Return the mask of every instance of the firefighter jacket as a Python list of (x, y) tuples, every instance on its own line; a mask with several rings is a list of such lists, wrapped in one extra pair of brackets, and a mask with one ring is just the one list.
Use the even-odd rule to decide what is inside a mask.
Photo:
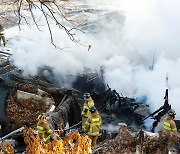
[(94, 107), (94, 101), (93, 100), (85, 103), (84, 104), (83, 109), (81, 114), (82, 116), (83, 117), (88, 118), (91, 114), (90, 109), (93, 105)]
[(98, 136), (99, 134), (102, 122), (101, 118), (97, 111), (93, 113), (92, 114), (87, 120), (85, 126), (85, 130), (89, 136)]
[[(177, 131), (177, 128), (175, 126), (173, 129), (170, 122), (172, 122), (170, 121), (166, 119), (165, 120), (163, 123), (163, 128), (168, 131)], [(173, 119), (172, 121), (173, 123), (174, 123)]]
[(52, 133), (52, 131), (46, 121), (45, 123), (43, 120), (39, 120), (39, 122), (37, 124), (37, 128), (38, 134), (42, 140), (46, 142), (48, 140), (49, 140)]
[(177, 128), (171, 128), (171, 127), (170, 123), (169, 123), (165, 121), (164, 120), (163, 127), (164, 129), (168, 131), (177, 131)]

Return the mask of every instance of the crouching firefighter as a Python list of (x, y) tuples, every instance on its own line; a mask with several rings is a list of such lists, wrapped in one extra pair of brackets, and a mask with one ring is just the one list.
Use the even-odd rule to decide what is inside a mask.
[(94, 106), (94, 102), (91, 97), (89, 93), (85, 93), (84, 96), (84, 105), (81, 113), (82, 119), (82, 132), (85, 132), (85, 125), (86, 121), (91, 114), (90, 109), (90, 108)]
[(177, 128), (175, 123), (174, 120), (176, 114), (174, 110), (172, 109), (168, 111), (167, 116), (164, 121), (163, 123), (163, 127), (166, 134), (166, 135), (170, 136), (169, 137), (168, 141), (169, 140), (168, 148), (169, 150), (173, 149), (171, 150), (175, 149), (177, 153), (179, 149), (178, 139), (177, 136)]
[(40, 137), (41, 141), (46, 142), (50, 140), (50, 139), (54, 139), (54, 136), (52, 130), (50, 128), (48, 122), (47, 124), (47, 120), (45, 114), (40, 114), (38, 117), (37, 129), (39, 137)]
[(88, 118), (85, 125), (85, 130), (87, 133), (89, 137), (92, 141), (92, 148), (95, 148), (97, 143), (97, 141), (101, 127), (102, 121), (100, 116), (98, 112), (94, 106), (90, 108), (91, 115)]

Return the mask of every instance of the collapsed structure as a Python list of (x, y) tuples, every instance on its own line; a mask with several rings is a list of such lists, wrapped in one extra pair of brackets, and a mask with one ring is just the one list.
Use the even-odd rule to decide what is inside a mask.
[[(104, 84), (102, 84), (102, 76), (96, 73), (92, 74), (84, 74), (77, 77), (77, 81), (73, 83), (73, 89), (66, 89), (53, 84), (41, 76), (29, 77), (23, 76), (22, 71), (9, 63), (7, 58), (12, 54), (7, 52), (8, 50), (1, 48), (0, 51), (0, 56), (2, 61), (0, 68), (1, 109), (0, 123), (2, 127), (1, 134), (3, 140), (7, 138), (12, 138), (20, 143), (23, 137), (23, 144), (19, 144), (23, 147), (26, 143), (26, 148), (21, 150), (27, 153), (91, 153), (90, 146), (91, 142), (87, 136), (80, 136), (79, 131), (81, 119), (80, 113), (82, 104), (81, 95), (86, 91), (90, 92), (96, 104), (98, 110), (102, 116), (104, 126), (100, 136), (99, 145), (93, 152), (96, 153), (129, 153), (133, 152), (142, 153), (167, 153), (167, 138), (163, 133), (158, 136), (151, 136), (145, 132), (137, 130), (139, 128), (144, 128), (143, 121), (150, 117), (155, 120), (152, 127), (153, 132), (162, 117), (171, 107), (168, 103), (168, 91), (166, 90), (165, 104), (151, 114), (149, 111), (149, 106), (145, 104), (145, 98), (140, 101), (137, 99), (125, 97), (117, 93), (116, 90), (111, 90), (111, 88), (106, 88)], [(48, 122), (53, 130), (59, 130), (63, 127), (66, 132), (64, 139), (51, 142), (47, 145), (42, 144), (37, 136), (36, 131), (33, 129), (37, 121), (37, 116), (41, 113), (46, 113)], [(83, 8), (75, 10), (70, 7), (67, 13), (72, 19), (76, 18), (80, 19), (83, 17), (75, 16), (73, 15), (83, 11), (88, 14), (90, 12), (99, 12), (102, 10), (96, 10), (87, 8)], [(87, 23), (82, 24), (82, 29), (89, 31), (96, 31), (94, 24), (101, 29), (102, 27), (98, 17), (97, 21), (91, 20)], [(16, 148), (14, 150), (9, 142), (3, 142), (1, 145), (1, 152), (10, 153), (17, 153), (17, 145), (12, 145)], [(110, 124), (115, 127), (121, 122), (125, 122), (128, 126), (122, 126), (115, 131), (111, 132), (105, 126)], [(3, 136), (20, 127), (27, 129), (17, 135), (13, 135)], [(101, 20), (105, 17), (108, 22), (114, 12), (108, 13), (104, 12), (105, 15)], [(126, 17), (117, 15), (118, 22), (124, 23)], [(136, 125), (136, 131), (127, 128)], [(179, 121), (176, 121), (177, 127), (179, 128)], [(53, 111), (51, 109), (53, 105), (56, 107)]]
[[(91, 74), (79, 76), (74, 84), (74, 89), (66, 89), (55, 85), (39, 74), (39, 76), (31, 77), (33, 76), (24, 76), (21, 70), (12, 65), (9, 61), (5, 60), (0, 67), (0, 73), (1, 103), (1, 109), (2, 113), (0, 118), (1, 126), (2, 124), (1, 137), (21, 127), (28, 128), (18, 135), (9, 136), (6, 138), (14, 138), (16, 141), (21, 142), (21, 146), (26, 146), (26, 152), (32, 153), (32, 151), (39, 151), (46, 153), (48, 149), (42, 145), (36, 135), (34, 128), (37, 122), (38, 115), (42, 113), (46, 113), (48, 122), (52, 130), (59, 130), (63, 129), (67, 132), (62, 136), (66, 139), (52, 142), (49, 146), (53, 148), (49, 151), (53, 153), (52, 149), (60, 150), (63, 152), (71, 151), (71, 153), (84, 152), (91, 153), (90, 146), (90, 142), (86, 137), (80, 136), (79, 132), (81, 125), (81, 108), (83, 101), (81, 98), (85, 89), (88, 89), (92, 96), (96, 106), (102, 117), (103, 121), (103, 125), (99, 139), (100, 146), (94, 150), (94, 154), (100, 152), (104, 153), (109, 152), (127, 151), (127, 149), (133, 152), (138, 149), (137, 145), (140, 139), (149, 140), (149, 138), (142, 135), (142, 132), (138, 132), (138, 128), (144, 128), (143, 121), (149, 117), (156, 119), (153, 125), (153, 129), (155, 128), (160, 119), (171, 107), (168, 103), (168, 90), (166, 90), (165, 101), (163, 106), (153, 113), (150, 113), (149, 106), (145, 104), (146, 98), (142, 97), (141, 99), (129, 98), (119, 94), (116, 90), (113, 90), (109, 87), (106, 88), (102, 81), (102, 75), (95, 74)], [(141, 147), (141, 151), (143, 148), (147, 151), (157, 151), (164, 148), (160, 145), (164, 145), (165, 136), (161, 135), (158, 139), (156, 138), (152, 139), (152, 143), (156, 145), (156, 148)], [(116, 127), (118, 123), (126, 123), (128, 127), (136, 126), (136, 130), (134, 132), (129, 130), (127, 127), (122, 129), (111, 132), (106, 126), (110, 124)], [(8, 144), (3, 145), (2, 146), (6, 152), (8, 148), (12, 152), (13, 148)], [(36, 149), (36, 145), (40, 146), (40, 149)], [(157, 144), (162, 141), (164, 144)], [(87, 146), (80, 146), (81, 143)], [(77, 83), (81, 83), (79, 88)], [(53, 105), (55, 110), (51, 110)], [(136, 136), (132, 136), (135, 132)], [(112, 145), (115, 146), (112, 150)], [(17, 151), (17, 147), (15, 146), (16, 151)], [(102, 144), (104, 148), (101, 147)], [(124, 140), (128, 138), (128, 140)]]

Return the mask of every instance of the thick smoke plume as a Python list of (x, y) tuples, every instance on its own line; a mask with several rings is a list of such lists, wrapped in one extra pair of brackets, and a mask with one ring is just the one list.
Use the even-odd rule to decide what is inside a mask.
[[(46, 25), (41, 27), (42, 31), (38, 31), (34, 25), (29, 29), (26, 25), (22, 25), (22, 29), (20, 32), (17, 26), (7, 30), (7, 37), (11, 38), (8, 43), (15, 52), (13, 59), (15, 65), (24, 70), (24, 73), (34, 75), (38, 72), (38, 68), (45, 65), (53, 68), (54, 76), (57, 81), (66, 83), (66, 78), (68, 74), (75, 75), (83, 72), (85, 68), (89, 68), (98, 70), (103, 66), (105, 73), (104, 75), (105, 81), (112, 88), (116, 89), (118, 92), (130, 97), (137, 97), (145, 95), (148, 97), (148, 103), (153, 111), (162, 105), (164, 101), (163, 99), (166, 86), (166, 78), (167, 72), (169, 78), (168, 82), (169, 88), (169, 101), (173, 108), (177, 110), (180, 106), (179, 104), (180, 84), (180, 48), (179, 44), (180, 40), (180, 1), (176, 0), (172, 1), (168, 0), (162, 0), (158, 1), (154, 0), (110, 0), (93, 1), (73, 2), (77, 5), (76, 9), (82, 9), (82, 5), (85, 4), (91, 8), (92, 12), (82, 12), (73, 16), (72, 19), (82, 19), (86, 18), (90, 26), (84, 27), (87, 33), (76, 32), (76, 36), (82, 45), (72, 42), (64, 31), (58, 29), (52, 22), (54, 39), (56, 44), (64, 49), (64, 51), (60, 51), (52, 46)], [(180, 113), (176, 110), (177, 114), (177, 118), (180, 118)], [(88, 52), (88, 45), (92, 46)]]

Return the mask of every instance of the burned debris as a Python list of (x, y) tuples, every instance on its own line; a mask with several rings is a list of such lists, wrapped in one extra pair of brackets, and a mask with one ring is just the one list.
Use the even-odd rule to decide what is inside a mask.
[(165, 99), (163, 106), (162, 106), (158, 109), (152, 113), (147, 116), (147, 117), (143, 119), (143, 121), (150, 117), (155, 120), (153, 123), (152, 128), (152, 132), (154, 132), (156, 127), (160, 121), (163, 116), (171, 109), (171, 106), (168, 102), (168, 89), (166, 89), (165, 94), (164, 101)]
[[(1, 131), (1, 137), (21, 127), (25, 127), (24, 131), (18, 134), (24, 140), (22, 146), (26, 146), (26, 152), (36, 151), (37, 145), (45, 151), (50, 149), (41, 144), (35, 130), (38, 114), (45, 113), (47, 117), (47, 121), (51, 129), (61, 136), (63, 139), (51, 142), (47, 145), (56, 151), (70, 151), (76, 153), (78, 149), (82, 153), (84, 149), (87, 153), (91, 153), (90, 146), (91, 143), (86, 136), (80, 136), (81, 122), (81, 110), (83, 102), (82, 97), (82, 93), (87, 89), (88, 89), (103, 120), (103, 125), (98, 142), (99, 146), (94, 151), (94, 153), (101, 153), (127, 151), (135, 152), (139, 149), (147, 152), (151, 151), (155, 152), (163, 149), (165, 137), (163, 134), (158, 137), (152, 138), (143, 134), (145, 132), (137, 130), (145, 128), (144, 122), (147, 118), (152, 117), (159, 122), (160, 118), (167, 113), (170, 107), (168, 103), (168, 90), (166, 93), (165, 102), (163, 106), (153, 113), (150, 113), (145, 97), (139, 98), (134, 98), (124, 97), (121, 93), (121, 96), (116, 90), (112, 90), (109, 86), (106, 87), (100, 79), (102, 75), (83, 75), (78, 77), (72, 89), (61, 88), (44, 78), (44, 76), (28, 77), (24, 76), (22, 71), (17, 69), (17, 68), (9, 63), (7, 63), (0, 66), (0, 80), (1, 88), (4, 100), (3, 104), (4, 108), (1, 117), (2, 130)], [(18, 141), (23, 141), (17, 138), (18, 135), (15, 135), (10, 137)], [(110, 125), (115, 129), (113, 131), (106, 128)], [(145, 146), (139, 145), (142, 141), (147, 143)], [(127, 127), (121, 127), (121, 123), (126, 123)], [(13, 150), (7, 143), (8, 150)], [(146, 141), (151, 141), (152, 145), (151, 145)], [(156, 124), (156, 120), (153, 125), (155, 128)], [(83, 148), (79, 143), (84, 144)], [(79, 88), (78, 83), (82, 83)], [(66, 131), (62, 134), (61, 130)], [(29, 146), (34, 144), (34, 147)]]
[[(16, 68), (9, 65), (9, 66), (4, 67), (4, 64), (1, 68), (1, 87), (3, 87), (5, 98), (3, 103), (4, 105), (4, 112), (8, 119), (8, 130), (10, 131), (19, 127), (23, 126), (32, 127), (36, 122), (38, 114), (42, 113), (46, 113), (53, 104), (57, 107), (54, 113), (58, 113), (62, 119), (61, 122), (65, 125), (68, 121), (70, 126), (74, 124), (79, 120), (80, 122), (80, 106), (78, 103), (77, 97), (76, 90), (68, 90), (64, 88), (60, 88), (39, 78), (28, 77), (24, 77), (21, 72)], [(77, 117), (74, 121), (72, 118), (75, 114)], [(53, 114), (52, 118), (55, 117), (54, 114)], [(13, 69), (9, 69), (10, 66)], [(73, 108), (74, 105), (74, 110)]]
[[(32, 85), (31, 88), (28, 85), (24, 84), (21, 83), (20, 87), (21, 90), (16, 90), (15, 88), (18, 88), (17, 84), (12, 84), (15, 86), (13, 91), (8, 96), (6, 101), (7, 105), (6, 112), (10, 124), (15, 125), (17, 126), (15, 127), (26, 126), (31, 127), (36, 123), (37, 117), (40, 113), (45, 113), (49, 110), (52, 105), (56, 105), (58, 108), (54, 109), (57, 111), (50, 115), (51, 118), (57, 122), (60, 115), (61, 120), (59, 121), (65, 125), (68, 121), (70, 125), (76, 124), (76, 120), (80, 120), (80, 107), (77, 101), (76, 102), (76, 97), (75, 95), (70, 93), (70, 91), (67, 92), (60, 89), (60, 92), (57, 88), (55, 93), (52, 89), (49, 91), (53, 91), (51, 96), (50, 94), (52, 93), (47, 93), (44, 91), (37, 88), (40, 88), (35, 85), (34, 87), (33, 87), (35, 91), (34, 92), (36, 93), (32, 93)], [(24, 90), (30, 88), (30, 92), (21, 91), (23, 88), (21, 87), (25, 87)], [(60, 105), (61, 106), (58, 106), (60, 102), (64, 97), (66, 94), (67, 96)], [(72, 119), (76, 114), (77, 118), (76, 119)], [(39, 94), (39, 91), (43, 92), (43, 95)], [(53, 96), (57, 96), (54, 100)], [(45, 96), (48, 94), (50, 96)], [(57, 101), (58, 99), (59, 97), (59, 101)]]
[[(95, 96), (93, 97), (96, 103), (97, 109), (98, 107), (99, 112), (104, 113), (106, 113), (104, 119), (108, 119), (106, 123), (111, 123), (112, 125), (116, 125), (119, 123), (124, 123), (124, 122), (129, 126), (133, 124), (138, 125), (136, 126), (143, 124), (142, 120), (148, 115), (150, 114), (148, 105), (146, 105), (146, 102), (138, 102), (138, 99), (131, 98), (118, 95), (120, 94), (115, 90), (111, 90), (111, 87), (104, 92), (98, 95), (99, 94), (95, 94)], [(114, 117), (112, 116), (113, 114), (114, 116)]]
[(67, 125), (72, 126), (80, 122), (81, 121), (81, 117), (80, 113), (81, 111), (80, 106), (79, 106), (77, 101), (73, 96), (69, 96), (64, 102), (60, 103), (58, 107), (57, 107), (55, 112), (51, 113), (47, 118), (48, 122), (53, 130), (57, 130), (61, 129), (61, 127), (65, 128), (66, 126)]
[(118, 135), (113, 139), (104, 141), (95, 149), (93, 153), (95, 154), (102, 153), (113, 153), (111, 154), (121, 153), (125, 154), (126, 153), (152, 153), (161, 154), (168, 153), (167, 144), (168, 144), (167, 140), (167, 136), (163, 133), (157, 134), (159, 133), (151, 133), (140, 130), (138, 131), (133, 131), (133, 130), (128, 128), (127, 125), (123, 124), (120, 124), (120, 129)]
[[(4, 67), (4, 65), (1, 67), (1, 71), (4, 72), (1, 74), (1, 86), (4, 87), (6, 89), (6, 109), (7, 116), (9, 118), (11, 117), (12, 118), (12, 114), (16, 113), (17, 114), (17, 117), (14, 116), (14, 120), (10, 119), (10, 123), (18, 124), (18, 126), (21, 126), (25, 124), (26, 126), (30, 126), (36, 121), (36, 118), (39, 113), (40, 110), (41, 112), (46, 112), (50, 108), (51, 105), (56, 105), (55, 112), (50, 115), (50, 117), (53, 117), (48, 119), (54, 119), (50, 121), (60, 121), (65, 126), (68, 121), (70, 125), (77, 123), (80, 121), (80, 105), (82, 105), (82, 102), (84, 102), (80, 99), (81, 97), (80, 95), (78, 95), (77, 90), (74, 89), (73, 90), (69, 90), (64, 88), (60, 88), (47, 81), (48, 81), (40, 77), (24, 77), (21, 71), (9, 64), (8, 66)], [(74, 83), (74, 87), (76, 87), (78, 90), (82, 90), (85, 91), (85, 89), (88, 89), (91, 92), (92, 96), (96, 103), (96, 106), (98, 110), (103, 113), (103, 112), (107, 112), (108, 110), (109, 114), (113, 113), (117, 115), (119, 115), (119, 118), (122, 120), (124, 118), (129, 115), (124, 116), (123, 110), (125, 112), (130, 114), (128, 118), (131, 117), (135, 118), (131, 120), (140, 124), (143, 117), (144, 118), (148, 114), (148, 106), (137, 103), (135, 99), (121, 96), (115, 90), (112, 90), (110, 88), (106, 90), (102, 90), (105, 89), (105, 87), (102, 81), (100, 82), (100, 78), (102, 76), (95, 74), (93, 76), (92, 74), (82, 76), (80, 76), (77, 79), (76, 83)], [(72, 118), (68, 119), (68, 115), (70, 115), (76, 112), (75, 115), (78, 115), (77, 119), (74, 122)], [(21, 120), (17, 117), (31, 117), (32, 122), (29, 122), (27, 120), (22, 120), (23, 122), (20, 122)], [(144, 109), (147, 113), (145, 115), (141, 115), (142, 112), (136, 112), (141, 109), (140, 108)], [(78, 89), (77, 85), (80, 82), (84, 81), (84, 83), (81, 84), (81, 86), (78, 86), (82, 88), (84, 87), (84, 89)], [(30, 116), (31, 115), (21, 116), (26, 113), (27, 114), (32, 112), (33, 117)], [(63, 117), (64, 120), (61, 119), (57, 119), (55, 117)], [(19, 122), (16, 122), (14, 121), (16, 119), (20, 120)], [(126, 119), (124, 119), (124, 121), (119, 121), (119, 122), (125, 122), (126, 121)], [(98, 87), (102, 87), (99, 90)], [(79, 91), (79, 93), (83, 93), (81, 91)], [(18, 115), (20, 111), (21, 115)], [(49, 104), (46, 103), (48, 102)]]

